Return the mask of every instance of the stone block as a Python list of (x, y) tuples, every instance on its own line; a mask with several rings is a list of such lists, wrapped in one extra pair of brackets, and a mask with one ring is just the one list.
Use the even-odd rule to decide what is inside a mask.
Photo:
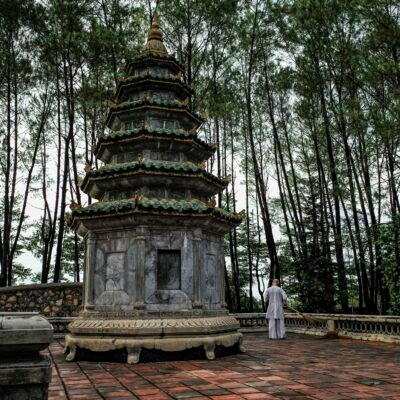
[(48, 356), (33, 355), (22, 359), (0, 359), (0, 400), (43, 400), (48, 398), (48, 386), (51, 380), (51, 361)]
[(50, 323), (43, 317), (36, 313), (0, 313), (0, 400), (40, 400), (47, 399), (48, 395), (48, 386), (51, 379), (51, 361), (49, 357), (40, 354), (40, 351), (47, 348), (53, 337), (53, 329)]

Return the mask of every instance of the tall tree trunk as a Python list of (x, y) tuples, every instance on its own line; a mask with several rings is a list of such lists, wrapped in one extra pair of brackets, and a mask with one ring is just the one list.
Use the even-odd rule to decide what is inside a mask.
[(59, 283), (62, 276), (61, 266), (61, 262), (63, 249), (63, 245), (65, 225), (65, 214), (66, 202), (67, 188), (69, 169), (69, 155), (70, 135), (64, 140), (64, 158), (62, 180), (61, 196), (60, 207), (60, 213), (59, 228), (57, 238), (57, 243), (55, 260), (54, 269), (54, 277), (53, 279), (55, 283)]
[(266, 196), (266, 189), (263, 177), (260, 168), (257, 155), (253, 129), (253, 121), (252, 98), (251, 92), (253, 86), (252, 82), (254, 65), (255, 61), (254, 58), (256, 30), (258, 25), (258, 9), (259, 3), (257, 0), (255, 8), (252, 30), (248, 69), (246, 79), (245, 93), (246, 101), (246, 118), (253, 166), (256, 183), (256, 189), (259, 200), (261, 214), (263, 222), (270, 262), (270, 284), (273, 278), (280, 279), (280, 270), (276, 247), (272, 227), (268, 203)]
[(335, 213), (334, 211), (335, 225), (335, 237), (334, 237), (339, 289), (339, 298), (343, 312), (348, 313), (348, 302), (347, 287), (346, 274), (343, 251), (343, 245), (341, 221), (340, 198), (340, 187), (337, 175), (337, 171), (331, 134), (330, 125), (324, 91), (323, 79), (321, 75), (320, 67), (318, 59), (314, 59), (315, 69), (317, 75), (321, 108), (324, 124), (325, 135), (329, 164), (329, 169), (332, 186)]

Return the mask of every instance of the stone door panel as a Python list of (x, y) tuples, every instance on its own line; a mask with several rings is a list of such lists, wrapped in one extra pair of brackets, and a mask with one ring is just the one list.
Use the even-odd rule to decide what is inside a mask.
[(184, 309), (191, 308), (191, 300), (193, 292), (193, 249), (191, 237), (191, 232), (184, 231), (172, 228), (168, 230), (155, 229), (150, 231), (151, 237), (146, 239), (145, 276), (145, 301), (147, 310), (174, 311)]
[(181, 290), (181, 250), (163, 250), (159, 249), (157, 252), (157, 290)]

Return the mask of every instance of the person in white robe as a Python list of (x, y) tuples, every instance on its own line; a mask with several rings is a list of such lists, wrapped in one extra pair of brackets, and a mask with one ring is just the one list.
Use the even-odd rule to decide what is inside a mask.
[(279, 286), (280, 283), (278, 279), (274, 279), (271, 286), (265, 290), (263, 295), (265, 303), (268, 304), (266, 315), (266, 319), (268, 320), (269, 339), (285, 339), (284, 309), (284, 305), (287, 301), (287, 296), (283, 289), (282, 290)]

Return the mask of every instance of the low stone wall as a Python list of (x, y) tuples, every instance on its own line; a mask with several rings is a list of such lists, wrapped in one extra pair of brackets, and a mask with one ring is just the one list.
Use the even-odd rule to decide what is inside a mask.
[(0, 311), (7, 312), (38, 312), (47, 317), (72, 317), (78, 314), (79, 308), (82, 302), (82, 283), (51, 283), (47, 284), (24, 285), (12, 287), (0, 288)]

